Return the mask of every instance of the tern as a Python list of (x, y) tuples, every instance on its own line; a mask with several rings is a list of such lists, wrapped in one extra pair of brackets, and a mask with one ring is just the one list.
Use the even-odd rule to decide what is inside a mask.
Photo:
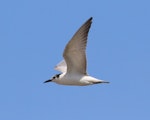
[(92, 21), (92, 17), (91, 17), (80, 27), (71, 39), (66, 46), (63, 53), (64, 60), (63, 60), (55, 66), (55, 70), (57, 70), (61, 72), (60, 74), (57, 74), (50, 79), (44, 82), (45, 83), (50, 82), (54, 82), (58, 84), (66, 85), (79, 86), (83, 86), (96, 84), (101, 83), (109, 83), (109, 82), (99, 79), (93, 77), (88, 75), (86, 71), (87, 64), (86, 61), (86, 52), (85, 54), (86, 49), (87, 39), (89, 30), (91, 26)]

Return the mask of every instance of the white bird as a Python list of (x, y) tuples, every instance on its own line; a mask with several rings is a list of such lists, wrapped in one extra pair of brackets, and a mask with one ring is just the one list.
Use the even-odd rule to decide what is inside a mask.
[(56, 74), (55, 76), (48, 80), (43, 83), (51, 82), (54, 82), (59, 84), (66, 85), (82, 86), (91, 85), (101, 83), (109, 83), (109, 82), (102, 80), (98, 79), (88, 75), (86, 71), (86, 53), (85, 53), (87, 41), (88, 34), (92, 21), (92, 17), (91, 17), (84, 23), (74, 35), (71, 40), (67, 44), (63, 53), (64, 60), (63, 60), (57, 65), (56, 65), (55, 69), (61, 72), (60, 74)]

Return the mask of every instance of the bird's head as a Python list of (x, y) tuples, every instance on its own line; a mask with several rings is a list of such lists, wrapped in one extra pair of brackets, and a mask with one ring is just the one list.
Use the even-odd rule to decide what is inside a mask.
[(57, 80), (61, 74), (57, 74), (50, 79), (45, 81), (44, 83), (51, 82)]

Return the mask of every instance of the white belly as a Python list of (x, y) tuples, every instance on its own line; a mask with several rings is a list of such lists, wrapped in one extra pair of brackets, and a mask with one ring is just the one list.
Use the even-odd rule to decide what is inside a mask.
[(82, 86), (91, 85), (95, 83), (93, 82), (98, 82), (101, 81), (93, 77), (89, 76), (85, 75), (87, 76), (83, 75), (72, 75), (68, 74), (70, 75), (66, 74), (62, 74), (59, 79), (54, 81), (55, 82), (59, 84), (68, 85)]

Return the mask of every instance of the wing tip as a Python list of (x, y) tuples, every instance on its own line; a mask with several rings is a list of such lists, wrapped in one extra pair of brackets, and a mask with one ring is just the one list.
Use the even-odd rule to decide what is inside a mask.
[(93, 17), (91, 17), (86, 21), (88, 22), (92, 22)]
[(89, 24), (91, 26), (92, 21), (93, 17), (91, 17), (85, 22), (86, 23), (82, 25), (88, 24), (87, 25)]
[(94, 17), (90, 17), (89, 20), (92, 20), (93, 18)]

